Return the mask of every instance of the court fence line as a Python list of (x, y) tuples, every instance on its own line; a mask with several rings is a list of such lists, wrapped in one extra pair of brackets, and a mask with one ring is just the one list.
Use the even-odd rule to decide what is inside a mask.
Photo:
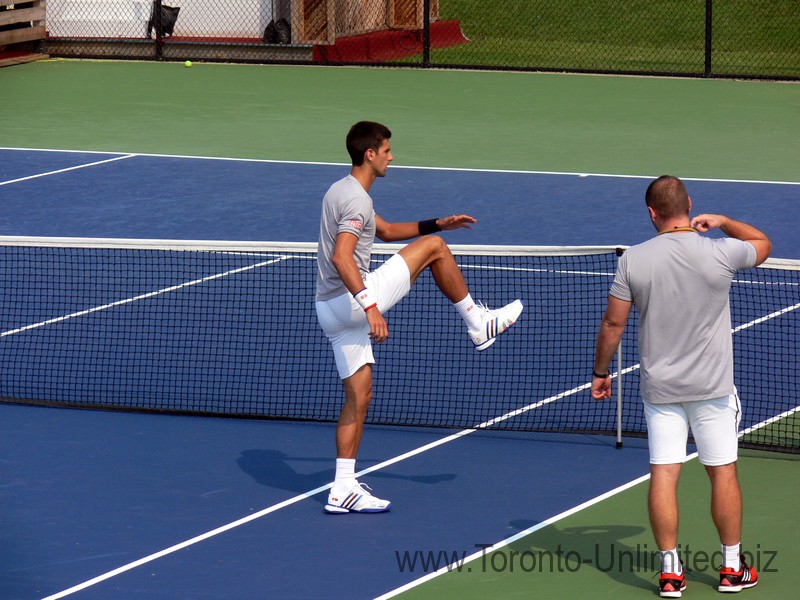
[(800, 80), (800, 16), (792, 0), (754, 3), (720, 1), (631, 3), (590, 0), (535, 1), (511, 3), (495, 0), (369, 0), (353, 3), (343, 0), (229, 0), (223, 4), (202, 0), (184, 4), (155, 0), (93, 2), (76, 0), (45, 0), (36, 0), (47, 34), (26, 43), (54, 57), (334, 65), (372, 65), (412, 67), (657, 75)]

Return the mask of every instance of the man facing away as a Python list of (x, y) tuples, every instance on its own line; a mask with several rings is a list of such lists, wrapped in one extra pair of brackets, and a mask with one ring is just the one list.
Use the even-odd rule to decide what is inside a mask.
[[(740, 405), (734, 382), (729, 292), (735, 271), (755, 267), (768, 257), (772, 248), (767, 236), (754, 227), (721, 215), (703, 214), (690, 219), (691, 200), (680, 178), (663, 175), (650, 184), (644, 197), (657, 236), (626, 251), (620, 259), (598, 335), (591, 392), (595, 400), (611, 397), (610, 365), (633, 305), (639, 310), (639, 353), (641, 368), (641, 391), (647, 425), (651, 472), (648, 506), (651, 525), (662, 561), (660, 597), (679, 597), (686, 586), (684, 569), (677, 552), (678, 526), (677, 486), (682, 464), (685, 460), (688, 429), (692, 430), (700, 459), (711, 481), (711, 514), (721, 542), (723, 560), (718, 591), (737, 592), (758, 584), (757, 571), (746, 564), (741, 554), (742, 500), (736, 469)], [(713, 239), (699, 235), (717, 227), (729, 237)]]
[[(466, 214), (414, 222), (391, 223), (376, 215), (369, 192), (376, 178), (385, 176), (391, 160), (390, 129), (378, 123), (363, 121), (352, 126), (346, 138), (346, 146), (352, 161), (350, 174), (332, 185), (323, 200), (319, 242), (317, 287), (315, 307), (320, 325), (331, 343), (338, 372), (344, 387), (345, 399), (336, 428), (336, 476), (324, 510), (330, 513), (389, 511), (390, 502), (373, 496), (367, 487), (355, 479), (355, 463), (372, 394), (372, 367), (374, 363), (371, 342), (380, 343), (388, 339), (390, 330), (383, 315), (405, 296), (422, 271), (429, 269), (439, 289), (452, 303), (465, 322), (469, 336), (477, 351), (485, 350), (518, 319), (523, 309), (519, 299), (495, 311), (474, 302), (458, 266), (446, 243), (434, 232), (470, 226), (477, 221)], [(417, 238), (375, 270), (370, 270), (371, 248), (376, 237), (386, 243)]]

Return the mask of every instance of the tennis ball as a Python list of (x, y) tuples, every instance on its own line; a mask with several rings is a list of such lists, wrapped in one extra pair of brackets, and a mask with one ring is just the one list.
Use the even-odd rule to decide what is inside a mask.
[(192, 67), (192, 62), (190, 60), (186, 60), (184, 64), (186, 68), (188, 68)]

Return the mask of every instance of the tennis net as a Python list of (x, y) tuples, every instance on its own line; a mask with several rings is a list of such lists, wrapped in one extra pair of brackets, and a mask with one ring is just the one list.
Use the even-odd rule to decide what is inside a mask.
[[(329, 346), (317, 323), (313, 305), (316, 270), (316, 244), (73, 239), (0, 237), (0, 271), (5, 281), (0, 297), (1, 395), (7, 401), (196, 414), (336, 421), (343, 396)], [(615, 372), (621, 382), (619, 402), (596, 402), (588, 395), (596, 334), (621, 248), (452, 246), (474, 297), (494, 308), (520, 297), (526, 308), (518, 324), (487, 352), (476, 354), (462, 321), (425, 272), (409, 295), (388, 314), (390, 341), (376, 346), (376, 378), (368, 422), (379, 424), (538, 431), (644, 434), (645, 426), (639, 399), (635, 317), (628, 324)], [(800, 261), (771, 260), (762, 267), (741, 273), (733, 284), (731, 296), (737, 383), (743, 402), (744, 443), (800, 452), (797, 337), (800, 302)], [(376, 244), (373, 259), (376, 267), (400, 247)]]

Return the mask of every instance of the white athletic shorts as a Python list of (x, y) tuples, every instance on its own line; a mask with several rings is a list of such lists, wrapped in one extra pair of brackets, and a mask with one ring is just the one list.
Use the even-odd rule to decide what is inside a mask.
[[(342, 380), (351, 376), (365, 364), (371, 364), (375, 362), (369, 335), (370, 329), (365, 312), (349, 292), (326, 301), (316, 301), (315, 306), (319, 323), (332, 345), (337, 369)], [(406, 262), (399, 254), (395, 254), (382, 265), (364, 277), (364, 283), (377, 303), (378, 310), (384, 314), (408, 294), (411, 288), (410, 273)]]
[(739, 396), (735, 393), (728, 396), (710, 400), (665, 404), (652, 404), (644, 401), (651, 464), (675, 464), (685, 462), (688, 433), (691, 428), (697, 448), (699, 460), (705, 466), (720, 466), (735, 462), (738, 455), (738, 430), (741, 414)]

